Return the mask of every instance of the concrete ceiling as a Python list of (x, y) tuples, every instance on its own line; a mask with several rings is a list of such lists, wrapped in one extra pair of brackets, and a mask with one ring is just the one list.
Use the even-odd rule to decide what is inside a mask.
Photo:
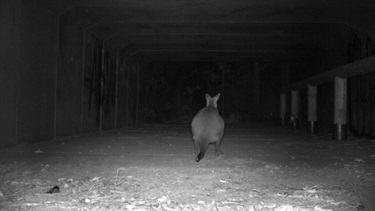
[(180, 60), (187, 61), (194, 60), (239, 61), (266, 60), (270, 61), (305, 59), (318, 59), (327, 55), (330, 51), (344, 48), (343, 44), (351, 33), (367, 33), (373, 31), (375, 27), (375, 0), (241, 0), (33, 0), (37, 3), (57, 13), (73, 22), (78, 22), (82, 20), (90, 20), (90, 30), (101, 39), (105, 39), (107, 44), (127, 52), (131, 56), (140, 57), (153, 61), (157, 60), (168, 61)]

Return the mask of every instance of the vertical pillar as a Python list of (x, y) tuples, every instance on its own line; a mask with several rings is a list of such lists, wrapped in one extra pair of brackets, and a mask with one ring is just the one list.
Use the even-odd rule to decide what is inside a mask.
[(130, 101), (131, 99), (130, 94), (132, 89), (130, 82), (131, 84), (131, 80), (133, 80), (131, 73), (132, 64), (129, 59), (125, 61), (123, 61), (124, 65), (124, 71), (125, 71), (124, 75), (125, 79), (124, 78), (125, 85), (124, 89), (125, 93), (125, 125), (127, 128), (130, 124), (131, 114)]
[(317, 119), (318, 121), (317, 112), (317, 88), (316, 86), (308, 85), (307, 95), (308, 101), (308, 109), (307, 113), (308, 117), (308, 128), (307, 126), (308, 133), (315, 134), (316, 134), (317, 130)]
[(224, 95), (225, 91), (225, 69), (223, 69), (222, 72), (222, 92), (221, 97), (222, 95), (222, 100), (219, 102), (221, 102), (222, 110), (221, 109), (222, 113), (221, 114), (224, 119), (226, 114), (225, 111), (225, 93)]
[(256, 108), (258, 109), (260, 105), (260, 94), (261, 90), (260, 83), (261, 85), (260, 78), (260, 67), (258, 62), (255, 62), (254, 65), (254, 95), (255, 93), (254, 99)]
[(333, 138), (337, 140), (346, 140), (347, 138), (347, 78), (343, 79), (338, 77), (335, 77), (334, 82), (334, 129)]
[(104, 79), (103, 74), (104, 76), (105, 62), (105, 55), (104, 57), (105, 51), (105, 40), (103, 40), (102, 44), (101, 62), (101, 67), (99, 71), (100, 71), (100, 106), (100, 115), (99, 120), (100, 118), (99, 127), (99, 131), (102, 131), (103, 125), (103, 106), (104, 88)]
[(118, 91), (119, 85), (119, 51), (117, 51), (116, 54), (116, 64), (115, 68), (116, 72), (115, 87), (115, 113), (114, 124), (114, 128), (117, 129), (118, 115), (118, 107), (119, 89)]
[(280, 113), (281, 125), (284, 126), (285, 126), (286, 118), (286, 93), (281, 93), (280, 96)]
[(221, 116), (224, 118), (226, 114), (225, 113), (225, 85), (225, 75), (227, 71), (230, 68), (228, 64), (224, 62), (218, 62), (216, 63), (217, 67), (221, 70), (221, 96), (220, 100), (221, 112)]
[(135, 95), (136, 99), (135, 102), (135, 115), (134, 124), (137, 125), (138, 125), (139, 115), (139, 104), (140, 86), (140, 72), (141, 68), (140, 66), (140, 62), (137, 61), (135, 64), (136, 76), (136, 91)]
[(299, 128), (299, 91), (295, 90), (291, 90), (291, 114), (290, 121), (294, 130), (298, 130)]

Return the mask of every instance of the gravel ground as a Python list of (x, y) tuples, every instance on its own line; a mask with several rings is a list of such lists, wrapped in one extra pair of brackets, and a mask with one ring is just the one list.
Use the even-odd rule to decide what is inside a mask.
[(38, 143), (4, 148), (0, 149), (0, 210), (182, 210), (234, 210), (265, 211), (318, 211), (375, 210), (375, 140), (351, 138), (347, 141), (333, 141), (329, 135), (314, 136), (284, 128), (258, 123), (244, 125), (228, 125), (222, 146), (225, 154), (215, 157), (211, 146), (206, 155), (199, 163), (195, 162), (193, 145), (188, 124), (160, 125), (147, 125), (73, 137), (65, 137)]

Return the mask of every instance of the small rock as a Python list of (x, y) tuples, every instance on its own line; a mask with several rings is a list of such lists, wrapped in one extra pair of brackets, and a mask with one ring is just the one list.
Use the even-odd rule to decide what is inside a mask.
[(59, 193), (60, 191), (60, 190), (59, 186), (54, 186), (54, 187), (50, 189), (45, 193), (51, 193), (49, 194), (55, 193)]
[(126, 209), (129, 210), (133, 210), (134, 208), (134, 206), (129, 204), (125, 205)]
[(166, 196), (162, 196), (162, 197), (158, 199), (159, 204), (160, 203), (163, 203), (167, 201), (167, 197)]
[(248, 211), (255, 211), (255, 209), (253, 205), (250, 205), (248, 209)]
[(278, 207), (274, 210), (277, 211), (294, 211), (294, 210), (293, 206), (289, 205), (282, 205)]
[(357, 162), (364, 162), (362, 163), (366, 162), (362, 159), (358, 158), (354, 160)]

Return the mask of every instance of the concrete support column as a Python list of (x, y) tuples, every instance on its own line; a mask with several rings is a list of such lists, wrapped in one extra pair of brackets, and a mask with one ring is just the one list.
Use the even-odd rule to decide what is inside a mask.
[(260, 105), (260, 102), (261, 88), (260, 67), (259, 63), (257, 62), (255, 62), (254, 65), (254, 79), (253, 83), (254, 87), (254, 99), (256, 107), (257, 109)]
[(117, 129), (118, 117), (118, 109), (119, 87), (119, 67), (120, 69), (119, 62), (120, 54), (118, 50), (116, 53), (116, 77), (115, 82), (116, 80), (115, 91), (115, 109), (114, 124), (114, 128)]
[(286, 118), (286, 93), (281, 93), (280, 96), (280, 113), (281, 125), (284, 126), (285, 126)]
[(299, 91), (295, 90), (291, 90), (291, 112), (290, 123), (292, 124), (292, 128), (295, 130), (298, 130), (299, 128)]
[(137, 125), (138, 125), (139, 117), (139, 110), (140, 104), (139, 100), (140, 94), (140, 75), (141, 67), (139, 62), (138, 61), (135, 65), (136, 73), (136, 91), (135, 96), (136, 94), (135, 108), (136, 112), (135, 113), (135, 117), (134, 124)]
[(307, 95), (308, 101), (308, 109), (307, 113), (308, 121), (308, 128), (307, 126), (308, 133), (315, 134), (316, 134), (317, 130), (317, 122), (318, 118), (317, 113), (317, 88), (316, 86), (308, 85)]
[(338, 77), (335, 77), (334, 82), (334, 127), (333, 138), (337, 140), (346, 140), (347, 138), (347, 78), (343, 79)]

